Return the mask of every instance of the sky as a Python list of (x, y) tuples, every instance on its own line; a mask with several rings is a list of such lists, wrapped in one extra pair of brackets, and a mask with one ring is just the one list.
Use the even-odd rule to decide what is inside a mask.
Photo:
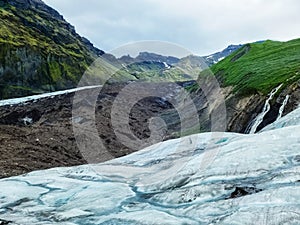
[(294, 39), (300, 37), (300, 31), (299, 27), (300, 23), (300, 0), (125, 0), (42, 0), (47, 4), (60, 12), (68, 22), (75, 26), (77, 32), (82, 36), (86, 37), (97, 47), (107, 52), (109, 52), (126, 44), (148, 40), (154, 41), (161, 41), (175, 44), (189, 51), (193, 54), (204, 56), (221, 50), (231, 44), (237, 44), (269, 39), (283, 41)]

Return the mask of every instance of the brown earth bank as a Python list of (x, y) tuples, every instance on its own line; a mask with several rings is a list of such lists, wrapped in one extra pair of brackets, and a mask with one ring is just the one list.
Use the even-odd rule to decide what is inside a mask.
[[(23, 104), (0, 106), (0, 174), (1, 178), (22, 174), (36, 170), (65, 166), (73, 166), (88, 163), (96, 163), (106, 161), (113, 158), (120, 157), (141, 149), (141, 146), (129, 147), (117, 138), (111, 119), (113, 105), (115, 100), (129, 83), (104, 85), (99, 95), (98, 89), (78, 91), (76, 95), (85, 97), (79, 100), (79, 106), (84, 110), (91, 107), (95, 110), (95, 122), (97, 130), (97, 135), (101, 140), (103, 144), (102, 148), (96, 146), (98, 156), (91, 160), (78, 146), (73, 132), (72, 111), (76, 106), (73, 102), (74, 93), (53, 96), (27, 102)], [(211, 130), (211, 109), (203, 92), (200, 90), (188, 95), (193, 99), (193, 103), (196, 107), (200, 123), (200, 127), (194, 127), (192, 122), (187, 120), (187, 124), (191, 123), (190, 130), (181, 131), (181, 123), (185, 118), (180, 118), (178, 112), (170, 102), (174, 96), (182, 102), (187, 96), (179, 96), (179, 90), (194, 83), (192, 82), (183, 82), (178, 84), (168, 83), (151, 86), (152, 90), (148, 94), (144, 94), (149, 86), (132, 91), (126, 96), (141, 96), (138, 102), (132, 107), (128, 116), (128, 121), (117, 121), (121, 126), (125, 122), (129, 124), (132, 134), (126, 134), (130, 139), (132, 135), (141, 140), (145, 140), (145, 147), (151, 134), (150, 118), (159, 117), (163, 119), (166, 126), (159, 121), (155, 131), (161, 135), (156, 142), (178, 137), (182, 135), (187, 135)], [(255, 117), (261, 112), (267, 96), (256, 94), (248, 96), (236, 96), (231, 93), (231, 87), (221, 89), (225, 99), (227, 117), (226, 130), (243, 133)], [(280, 91), (270, 103), (272, 107), (259, 128), (260, 129), (277, 118), (279, 109), (286, 95), (291, 95), (283, 112), (283, 116), (296, 108), (300, 101), (300, 83), (295, 83)], [(83, 124), (90, 122), (85, 118), (78, 118), (73, 116), (73, 121)], [(89, 101), (91, 96), (96, 95), (98, 99), (95, 106)], [(187, 119), (191, 118), (189, 113), (195, 113), (186, 105)], [(125, 106), (133, 100), (129, 98), (120, 103)], [(119, 108), (117, 113), (122, 113), (123, 109)], [(154, 96), (166, 96), (165, 98)]]

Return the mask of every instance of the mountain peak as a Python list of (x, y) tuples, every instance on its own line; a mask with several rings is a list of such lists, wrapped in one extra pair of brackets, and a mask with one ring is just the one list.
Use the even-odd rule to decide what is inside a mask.
[(219, 52), (212, 54), (208, 56), (204, 56), (203, 58), (204, 58), (208, 66), (211, 66), (217, 63), (225, 58), (235, 51), (242, 47), (243, 45), (244, 44), (240, 44), (236, 45), (232, 44), (226, 48)]
[(5, 0), (0, 3), (0, 6), (4, 4), (8, 4), (20, 9), (35, 9), (51, 15), (54, 18), (62, 20), (63, 18), (63, 16), (58, 13), (60, 12), (58, 12), (44, 3), (42, 0)]

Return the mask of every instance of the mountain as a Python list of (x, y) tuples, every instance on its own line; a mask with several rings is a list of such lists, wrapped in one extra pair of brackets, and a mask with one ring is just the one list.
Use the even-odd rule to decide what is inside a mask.
[(121, 81), (124, 77), (132, 81), (138, 81), (159, 82), (178, 82), (195, 80), (198, 76), (198, 75), (202, 68), (197, 66), (201, 63), (200, 61), (196, 64), (192, 64), (187, 62), (186, 64), (181, 64), (181, 60), (177, 63), (172, 65), (165, 62), (155, 61), (146, 61), (136, 62), (129, 64), (116, 73), (119, 74), (117, 81)]
[(1, 189), (0, 196), (0, 222), (10, 224), (108, 224), (122, 225), (139, 224), (151, 225), (170, 224), (218, 224), (222, 225), (235, 224), (299, 224), (300, 220), (299, 211), (300, 198), (299, 153), (299, 139), (298, 135), (300, 110), (299, 109), (281, 119), (289, 122), (289, 126), (283, 126), (281, 120), (272, 126), (278, 128), (273, 130), (266, 130), (258, 134), (246, 135), (231, 133), (211, 133), (199, 134), (156, 144), (133, 154), (101, 164), (64, 168), (58, 168), (33, 172), (25, 175), (0, 180)]
[(179, 60), (179, 58), (171, 56), (165, 56), (154, 53), (148, 52), (141, 52), (134, 58), (129, 55), (125, 55), (117, 59), (119, 60), (123, 63), (128, 64), (130, 64), (138, 62), (156, 62), (165, 63), (169, 65), (172, 65), (178, 62)]
[[(129, 55), (125, 55), (119, 58), (118, 59), (122, 62), (128, 64), (137, 62), (150, 61), (160, 62), (164, 62), (169, 65), (179, 64), (180, 60), (185, 61), (183, 60), (191, 59), (195, 64), (195, 66), (200, 63), (202, 64), (203, 60), (204, 60), (207, 65), (211, 66), (217, 63), (234, 52), (239, 49), (244, 45), (240, 44), (238, 45), (230, 45), (222, 51), (214, 53), (208, 56), (202, 56), (191, 55), (181, 58), (179, 58), (171, 56), (165, 56), (153, 53), (147, 52), (140, 52), (138, 56), (134, 58)], [(258, 43), (262, 42), (264, 41), (258, 41), (260, 42)]]
[(257, 131), (277, 119), (280, 110), (283, 110), (283, 115), (290, 112), (296, 108), (300, 101), (300, 88), (299, 84), (300, 76), (299, 70), (300, 66), (300, 39), (296, 39), (287, 42), (267, 41), (259, 43), (248, 44), (233, 54), (211, 68), (213, 72), (219, 79), (222, 82), (223, 86), (231, 89), (231, 96), (226, 97), (228, 104), (231, 104), (233, 113), (232, 118), (236, 118), (241, 121), (243, 117), (246, 123), (242, 129), (238, 128), (236, 122), (232, 121), (230, 129), (234, 131), (247, 132), (246, 125), (249, 129), (258, 115), (263, 115), (262, 121), (257, 128)]
[(146, 52), (140, 52), (138, 56), (136, 58), (137, 61), (150, 61), (165, 62), (167, 64), (171, 65), (176, 63), (180, 60), (178, 58), (171, 56), (163, 56), (158, 54)]
[(96, 48), (86, 39), (78, 35), (72, 25), (65, 21), (63, 17), (56, 11), (45, 4), (40, 0), (2, 0), (0, 3), (0, 60), (0, 99), (10, 98), (64, 89), (75, 87), (87, 67), (93, 62), (95, 58), (105, 53)]
[(182, 58), (174, 65), (176, 66), (179, 68), (180, 68), (185, 71), (188, 71), (194, 75), (193, 78), (196, 80), (200, 72), (208, 67), (204, 58), (199, 56), (193, 55), (189, 55), (187, 56)]
[(299, 70), (300, 64), (298, 61), (300, 55), (299, 51), (300, 47), (300, 39), (297, 39), (286, 42), (273, 41), (269, 40), (262, 43), (258, 43), (248, 44), (218, 64), (213, 66), (212, 71), (219, 77), (224, 78), (223, 82), (225, 86), (234, 86), (234, 93), (243, 94), (256, 93), (267, 94), (278, 85), (283, 84), (283, 88), (291, 84), (296, 80), (299, 79)]
[[(230, 45), (225, 49), (220, 52), (215, 53), (208, 56), (203, 56), (189, 55), (185, 57), (181, 58), (170, 56), (165, 56), (153, 53), (147, 52), (140, 52), (138, 56), (134, 58), (129, 55), (125, 55), (119, 58), (118, 59), (120, 64), (126, 65), (127, 72), (133, 76), (132, 80), (149, 80), (153, 81), (157, 80), (178, 81), (194, 80), (202, 70), (213, 65), (217, 63), (237, 50), (244, 45)], [(127, 75), (126, 77), (131, 78)]]
[(210, 55), (208, 56), (203, 56), (202, 58), (204, 59), (208, 66), (211, 66), (217, 63), (225, 58), (234, 52), (239, 49), (244, 45), (240, 44), (238, 45), (229, 45), (228, 47), (221, 51)]
[[(209, 70), (205, 70), (200, 73), (198, 82), (201, 82), (209, 74), (213, 74), (217, 79), (224, 97), (226, 105), (227, 117), (227, 130), (241, 133), (256, 132), (274, 121), (280, 116), (285, 115), (295, 109), (300, 104), (300, 88), (299, 84), (300, 76), (300, 38), (286, 42), (281, 42), (268, 40), (266, 41), (246, 44), (238, 50), (216, 64), (211, 66)], [(209, 131), (211, 122), (210, 118), (212, 110), (205, 99), (205, 93), (200, 89), (199, 91), (197, 84), (189, 88), (197, 104), (206, 106), (199, 111), (200, 118), (203, 122), (205, 131)], [(218, 105), (214, 105), (214, 109), (218, 109)]]
[[(130, 80), (151, 81), (155, 82), (160, 81), (175, 82), (195, 80), (197, 79), (198, 75), (203, 69), (207, 68), (206, 61), (202, 57), (194, 55), (190, 55), (182, 58), (178, 58), (171, 56), (165, 56), (153, 53), (147, 52), (140, 52), (138, 56), (134, 58), (129, 55), (121, 56), (123, 57), (118, 58), (118, 62), (123, 65), (125, 69), (121, 69), (127, 73), (127, 74), (122, 73), (122, 76)], [(121, 78), (118, 79), (121, 80)]]
[(145, 52), (140, 52), (138, 56), (134, 58), (128, 55), (123, 56), (117, 59), (118, 63), (114, 62), (112, 59), (111, 61), (113, 65), (121, 64), (122, 66), (116, 74), (115, 81), (121, 81), (125, 79), (133, 81), (140, 81), (163, 82), (176, 82), (194, 80), (197, 76), (201, 69), (197, 67), (199, 62), (192, 68), (188, 68), (184, 65), (180, 63), (181, 59), (171, 56), (165, 56), (153, 53)]

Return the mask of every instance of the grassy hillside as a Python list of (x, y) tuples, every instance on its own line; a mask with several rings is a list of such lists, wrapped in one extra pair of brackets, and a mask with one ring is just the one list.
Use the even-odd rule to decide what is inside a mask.
[(95, 49), (90, 42), (76, 34), (74, 27), (67, 23), (59, 13), (38, 0), (23, 1), (3, 0), (0, 3), (0, 91), (0, 98), (6, 98), (22, 96), (35, 93), (57, 90), (76, 86), (77, 83), (89, 64), (99, 55), (103, 54), (102, 50)]
[(300, 79), (300, 39), (297, 39), (286, 42), (266, 41), (262, 43), (258, 43), (248, 44), (220, 62), (210, 68), (212, 71), (222, 83), (223, 86), (234, 86), (234, 92), (245, 95), (257, 92), (259, 93), (266, 94), (270, 92), (275, 87), (283, 83), (283, 88), (296, 80)]

